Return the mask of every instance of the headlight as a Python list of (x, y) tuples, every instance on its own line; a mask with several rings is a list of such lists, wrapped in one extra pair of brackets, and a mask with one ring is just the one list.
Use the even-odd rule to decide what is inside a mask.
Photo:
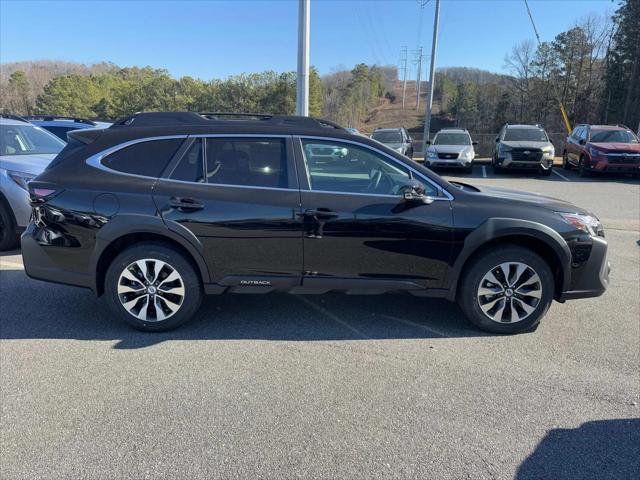
[(592, 236), (604, 236), (604, 232), (603, 227), (599, 220), (595, 216), (573, 213), (556, 212), (568, 223), (585, 232)]
[(553, 147), (548, 148), (544, 149), (543, 150), (543, 156), (549, 158), (553, 158), (555, 155), (555, 151)]
[(427, 154), (427, 158), (432, 159), (437, 159), (438, 157), (437, 152), (433, 151), (428, 151)]
[(35, 178), (35, 175), (25, 173), (21, 172), (11, 171), (7, 171), (8, 176), (21, 188), (26, 191), (28, 191), (28, 183)]
[(591, 146), (589, 148), (589, 152), (592, 157), (605, 156), (606, 154), (606, 152), (599, 150)]
[(466, 150), (462, 152), (460, 156), (464, 159), (473, 159), (473, 157), (474, 155), (472, 150)]
[(499, 154), (501, 155), (512, 151), (512, 148), (502, 144), (500, 144), (499, 147)]
[(399, 148), (395, 148), (395, 151), (399, 152), (397, 153), (402, 153), (402, 147), (397, 147)]

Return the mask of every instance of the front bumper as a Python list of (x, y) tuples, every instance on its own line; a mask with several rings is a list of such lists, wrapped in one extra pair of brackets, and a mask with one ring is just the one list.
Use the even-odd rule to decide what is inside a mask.
[(603, 238), (594, 237), (590, 254), (586, 263), (580, 267), (580, 272), (572, 273), (571, 289), (562, 293), (558, 300), (562, 302), (566, 300), (585, 298), (597, 297), (601, 295), (605, 292), (609, 285), (610, 263), (607, 258), (607, 243)]
[(497, 163), (498, 166), (502, 168), (527, 169), (540, 169), (547, 170), (553, 168), (553, 158), (547, 158), (543, 157), (541, 160), (531, 161), (524, 161), (522, 160), (518, 161), (514, 160), (509, 156), (504, 157), (499, 157)]
[(431, 167), (456, 168), (468, 168), (472, 167), (472, 160), (454, 159), (425, 159), (424, 166)]
[(640, 163), (612, 163), (605, 159), (600, 161), (599, 159), (590, 163), (590, 169), (595, 172), (602, 173), (610, 172), (613, 173), (640, 173)]

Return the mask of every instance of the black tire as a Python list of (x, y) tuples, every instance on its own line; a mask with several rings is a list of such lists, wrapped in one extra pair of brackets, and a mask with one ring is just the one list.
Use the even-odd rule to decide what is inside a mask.
[(493, 173), (497, 175), (505, 173), (503, 168), (496, 165), (494, 165), (493, 168)]
[(568, 159), (568, 155), (566, 151), (564, 151), (563, 154), (562, 161), (562, 165), (563, 169), (567, 170), (571, 170), (573, 168), (572, 167)]
[[(128, 248), (122, 252), (112, 261), (105, 278), (105, 294), (106, 300), (113, 312), (121, 319), (138, 330), (153, 332), (166, 331), (176, 328), (189, 320), (197, 311), (201, 303), (203, 295), (203, 289), (200, 276), (196, 269), (185, 255), (178, 250), (168, 245), (155, 242), (144, 242)], [(121, 301), (118, 292), (118, 287), (121, 275), (132, 263), (144, 259), (150, 259), (164, 262), (179, 274), (179, 283), (183, 284), (183, 295), (177, 310), (165, 319), (157, 320), (156, 303), (167, 304), (156, 299), (149, 320), (144, 320), (135, 316), (127, 310)], [(161, 269), (154, 276), (166, 274), (168, 270)], [(150, 298), (155, 298), (151, 296), (146, 299), (147, 304)], [(159, 297), (165, 298), (166, 294), (161, 297), (158, 293)], [(160, 291), (160, 286), (156, 290)], [(172, 301), (176, 298), (172, 296)], [(142, 303), (146, 303), (143, 298)]]
[[(515, 245), (502, 245), (491, 250), (484, 252), (472, 259), (470, 264), (464, 270), (458, 293), (458, 302), (462, 310), (470, 321), (480, 329), (493, 333), (510, 334), (521, 333), (535, 330), (541, 319), (546, 313), (553, 299), (554, 293), (554, 279), (550, 267), (541, 257), (531, 250)], [(528, 299), (533, 300), (535, 309), (521, 320), (510, 323), (504, 323), (491, 319), (482, 309), (480, 305), (479, 290), (484, 277), (489, 271), (494, 272), (495, 267), (507, 262), (519, 262), (529, 267), (537, 274), (540, 281), (541, 294), (539, 300)], [(512, 292), (513, 298), (517, 298), (518, 294)], [(492, 300), (492, 296), (482, 298)]]
[(552, 172), (552, 167), (551, 167), (547, 169), (541, 168), (539, 168), (539, 175), (548, 177), (551, 176)]
[(590, 177), (592, 173), (589, 169), (585, 168), (584, 163), (584, 159), (585, 158), (581, 157), (579, 163), (578, 170), (579, 168), (579, 176), (582, 177)]
[(463, 169), (464, 173), (468, 174), (472, 174), (473, 172), (473, 168), (472, 166), (468, 166)]
[(6, 251), (11, 250), (17, 247), (19, 243), (19, 237), (17, 233), (16, 222), (12, 212), (9, 206), (4, 199), (0, 197), (0, 251)]

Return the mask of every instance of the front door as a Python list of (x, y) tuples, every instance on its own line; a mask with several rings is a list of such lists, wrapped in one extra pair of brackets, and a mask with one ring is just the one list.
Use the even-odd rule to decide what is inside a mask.
[[(207, 136), (188, 139), (190, 145), (179, 160), (172, 162), (171, 171), (154, 187), (154, 199), (165, 221), (177, 223), (187, 228), (203, 244), (206, 261), (214, 282), (229, 285), (260, 286), (282, 286), (299, 284), (302, 261), (302, 218), (299, 214), (300, 195), (295, 171), (290, 137)], [(285, 284), (279, 283), (271, 277), (281, 277)]]
[[(301, 193), (304, 224), (303, 228), (305, 285), (327, 283), (339, 286), (343, 280), (348, 289), (355, 289), (360, 283), (363, 289), (377, 281), (384, 281), (391, 285), (394, 281), (425, 288), (440, 288), (444, 286), (450, 252), (450, 237), (452, 222), (452, 214), (449, 200), (441, 195), (436, 186), (421, 178), (405, 165), (382, 152), (362, 144), (309, 138), (300, 138), (296, 144), (299, 172), (307, 172), (301, 179)], [(400, 188), (415, 178), (424, 184), (427, 191), (435, 200), (431, 204), (409, 205), (399, 193)]]

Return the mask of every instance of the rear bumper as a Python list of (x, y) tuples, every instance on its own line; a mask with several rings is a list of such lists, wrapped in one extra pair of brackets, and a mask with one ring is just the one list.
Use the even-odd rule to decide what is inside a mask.
[(56, 265), (47, 251), (47, 249), (52, 249), (52, 252), (61, 247), (40, 245), (35, 237), (35, 233), (37, 228), (34, 224), (30, 224), (21, 237), (21, 245), (22, 255), (25, 273), (31, 278), (45, 281), (94, 289), (94, 283), (91, 275), (80, 273), (67, 271)]
[(572, 282), (571, 290), (563, 292), (558, 300), (562, 302), (566, 300), (585, 298), (597, 297), (601, 295), (605, 292), (609, 285), (610, 263), (607, 258), (607, 242), (603, 239), (598, 237), (593, 239), (592, 249), (586, 264), (581, 267), (582, 271), (579, 278), (576, 282)]

